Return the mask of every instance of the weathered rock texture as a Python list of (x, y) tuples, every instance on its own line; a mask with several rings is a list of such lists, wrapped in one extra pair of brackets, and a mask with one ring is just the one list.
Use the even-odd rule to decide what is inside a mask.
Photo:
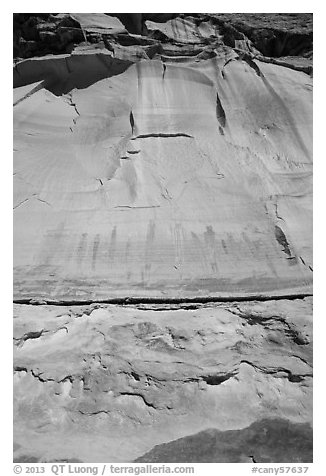
[(118, 14), (17, 14), (14, 19), (14, 209), (15, 461), (136, 461), (234, 461), (311, 462), (312, 375), (312, 246), (311, 208), (312, 180), (312, 23), (310, 15)]
[[(15, 305), (15, 391), (16, 441), (20, 446), (18, 456), (32, 454), (46, 460), (76, 458), (86, 461), (117, 461), (133, 460), (155, 445), (214, 427), (222, 431), (244, 428), (263, 418), (289, 420), (294, 423), (311, 423), (312, 388), (311, 299), (305, 299), (231, 304), (164, 307), (155, 306), (123, 307), (106, 305), (89, 307)], [(282, 440), (284, 449), (283, 455), (286, 461), (291, 454)], [(223, 459), (224, 451), (220, 455), (217, 447), (216, 461)], [(267, 445), (265, 457), (273, 456)], [(296, 452), (297, 461), (303, 455), (300, 450)], [(251, 451), (246, 456), (250, 462)]]

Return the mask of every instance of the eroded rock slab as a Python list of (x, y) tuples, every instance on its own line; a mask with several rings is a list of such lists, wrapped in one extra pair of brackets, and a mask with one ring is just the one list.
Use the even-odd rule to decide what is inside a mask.
[[(312, 365), (311, 298), (295, 300), (197, 305), (184, 309), (177, 306), (171, 309), (154, 306), (116, 306), (112, 305), (76, 306), (43, 306), (15, 305), (15, 440), (20, 446), (15, 457), (30, 455), (49, 461), (75, 458), (85, 461), (131, 461), (150, 450), (153, 446), (190, 435), (214, 427), (221, 431), (242, 429), (263, 418), (288, 420), (292, 423), (312, 423)], [(230, 458), (221, 450), (219, 458)]]

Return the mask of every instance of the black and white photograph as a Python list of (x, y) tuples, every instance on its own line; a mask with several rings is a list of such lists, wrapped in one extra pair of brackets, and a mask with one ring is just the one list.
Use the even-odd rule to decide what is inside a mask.
[[(111, 474), (115, 464), (126, 463), (140, 472), (169, 472), (195, 474), (195, 463), (248, 463), (245, 474), (282, 464), (305, 474), (313, 456), (313, 13), (219, 13), (218, 2), (209, 13), (13, 13), (13, 339), (13, 468), (51, 468), (47, 474), (69, 474), (59, 471), (60, 465), (80, 473)], [(106, 5), (107, 10), (119, 11), (119, 2)], [(201, 11), (200, 1), (191, 5)]]

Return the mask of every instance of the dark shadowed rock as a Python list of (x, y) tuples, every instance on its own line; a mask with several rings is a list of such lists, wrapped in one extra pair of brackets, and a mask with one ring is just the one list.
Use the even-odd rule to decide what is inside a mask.
[(140, 463), (181, 463), (185, 462), (200, 463), (238, 463), (245, 462), (268, 463), (311, 463), (313, 456), (312, 439), (313, 435), (311, 427), (307, 424), (295, 424), (286, 420), (276, 419), (274, 420), (264, 420), (254, 423), (248, 427), (240, 430), (220, 431), (211, 429), (155, 447), (143, 456), (134, 461)]

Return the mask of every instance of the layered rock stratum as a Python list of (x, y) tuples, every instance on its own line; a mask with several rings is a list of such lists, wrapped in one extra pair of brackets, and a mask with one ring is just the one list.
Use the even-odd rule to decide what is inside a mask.
[(14, 14), (14, 392), (15, 436), (15, 461), (264, 462), (310, 462), (312, 456), (312, 16), (303, 14)]

